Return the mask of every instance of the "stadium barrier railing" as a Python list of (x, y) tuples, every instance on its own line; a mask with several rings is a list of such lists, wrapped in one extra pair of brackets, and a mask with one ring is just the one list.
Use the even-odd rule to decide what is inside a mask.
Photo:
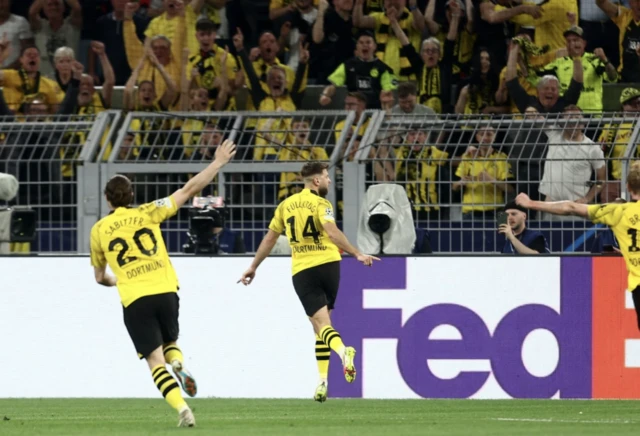
[[(394, 183), (404, 187), (412, 203), (414, 220), (418, 233), (417, 253), (500, 252), (505, 242), (504, 236), (498, 234), (497, 213), (521, 191), (535, 199), (572, 200), (588, 197), (589, 203), (614, 201), (618, 198), (627, 198), (625, 185), (619, 180), (625, 180), (629, 164), (638, 155), (636, 150), (640, 125), (635, 114), (604, 113), (567, 116), (559, 114), (516, 116), (512, 115), (492, 116), (450, 115), (437, 117), (385, 115), (379, 123), (373, 123), (367, 139), (360, 142), (354, 161), (345, 165), (345, 184), (359, 190), (349, 193), (351, 202), (345, 205), (348, 233), (355, 235), (367, 188), (373, 184)], [(597, 251), (597, 243), (608, 245), (605, 229), (576, 217), (556, 217), (529, 213), (527, 226), (545, 234), (551, 253)]]
[[(339, 172), (337, 165), (349, 144), (352, 131), (365, 128), (364, 120), (375, 114), (368, 112), (358, 122), (354, 111), (299, 111), (292, 114), (280, 112), (164, 113), (132, 112), (125, 117), (117, 136), (116, 145), (106, 161), (98, 159), (99, 170), (85, 175), (93, 180), (87, 180), (87, 191), (94, 186), (103, 187), (114, 174), (127, 174), (134, 182), (136, 203), (140, 204), (169, 195), (184, 184), (190, 177), (203, 169), (203, 164), (212, 160), (216, 147), (225, 137), (238, 143), (238, 150), (234, 159), (201, 195), (221, 196), (225, 199), (225, 228), (242, 235), (246, 249), (253, 252), (259, 243), (279, 201), (302, 187), (301, 180), (296, 175), (305, 161), (311, 158), (329, 163), (330, 177), (335, 180)], [(189, 214), (187, 208), (166, 224), (166, 240), (170, 253), (181, 252), (186, 241), (189, 224)], [(106, 201), (102, 199), (98, 206), (82, 217), (87, 224), (93, 223), (108, 212)], [(328, 197), (333, 202), (337, 202), (336, 184), (332, 184)], [(85, 239), (90, 229), (88, 225), (82, 229)]]
[(77, 236), (81, 234), (79, 225), (85, 204), (80, 199), (99, 194), (99, 190), (91, 189), (87, 193), (84, 181), (84, 163), (95, 159), (101, 147), (111, 148), (113, 144), (113, 133), (117, 126), (120, 116), (120, 111), (106, 111), (97, 115), (29, 116), (20, 118), (6, 117), (0, 119), (0, 171), (14, 175), (19, 180), (19, 190), (16, 198), (4, 205), (28, 207), (36, 211), (37, 233), (34, 243), (12, 243), (11, 252), (25, 254), (33, 252), (78, 252), (80, 246)]

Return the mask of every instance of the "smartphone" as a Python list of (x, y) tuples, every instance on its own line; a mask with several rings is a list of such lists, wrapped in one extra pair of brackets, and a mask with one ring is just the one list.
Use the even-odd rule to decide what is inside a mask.
[(215, 208), (220, 208), (224, 207), (224, 199), (221, 197), (217, 197), (209, 196), (207, 197), (194, 197), (193, 199), (192, 206), (198, 208), (204, 208), (208, 207)]
[(497, 220), (498, 228), (499, 226), (507, 224), (508, 216), (509, 215), (505, 212), (502, 211), (497, 213)]

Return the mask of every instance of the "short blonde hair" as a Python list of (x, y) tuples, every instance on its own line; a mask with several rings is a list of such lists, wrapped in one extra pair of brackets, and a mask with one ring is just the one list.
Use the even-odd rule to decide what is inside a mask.
[(70, 58), (72, 61), (75, 60), (75, 54), (73, 49), (69, 47), (60, 47), (55, 51), (54, 56), (54, 62), (56, 62), (63, 58)]
[(636, 161), (631, 164), (628, 175), (626, 180), (628, 187), (629, 191), (637, 195), (640, 194), (640, 161)]

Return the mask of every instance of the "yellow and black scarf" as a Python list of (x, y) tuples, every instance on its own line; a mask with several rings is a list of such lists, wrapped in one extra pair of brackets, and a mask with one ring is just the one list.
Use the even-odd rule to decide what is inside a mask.
[[(380, 19), (380, 26), (376, 33), (377, 50), (376, 55), (380, 60), (384, 61), (386, 46), (389, 40), (393, 34), (388, 17), (386, 15), (382, 15)], [(402, 81), (411, 80), (415, 80), (416, 76), (413, 72), (409, 59), (405, 56), (400, 55), (400, 62), (399, 79)], [(410, 13), (405, 9), (402, 14), (398, 19), (398, 23), (408, 38), (412, 30), (411, 28)]]

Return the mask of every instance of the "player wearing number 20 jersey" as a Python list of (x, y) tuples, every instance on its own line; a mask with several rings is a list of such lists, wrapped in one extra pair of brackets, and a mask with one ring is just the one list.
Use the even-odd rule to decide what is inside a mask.
[(361, 253), (351, 245), (343, 233), (337, 228), (331, 203), (325, 199), (331, 181), (329, 177), (327, 165), (319, 162), (309, 162), (302, 167), (301, 175), (306, 185), (303, 191), (288, 198), (279, 205), (271, 222), (267, 234), (261, 243), (251, 266), (243, 275), (239, 281), (246, 285), (251, 283), (260, 264), (268, 256), (281, 234), (285, 233), (292, 250), (292, 276), (293, 286), (307, 315), (312, 323), (315, 333), (315, 348), (320, 380), (314, 396), (315, 401), (324, 402), (327, 397), (327, 377), (331, 350), (335, 351), (342, 360), (345, 377), (348, 382), (353, 382), (356, 375), (354, 360), (355, 349), (345, 346), (339, 333), (331, 326), (330, 311), (334, 308), (338, 292), (340, 276), (340, 249), (354, 256), (365, 265), (370, 266), (375, 258)]
[(142, 297), (166, 293), (174, 293), (178, 291), (178, 279), (168, 255), (160, 229), (160, 223), (175, 215), (178, 209), (172, 196), (134, 208), (119, 207), (95, 224), (91, 233), (91, 260), (93, 266), (102, 266), (108, 264), (117, 278), (117, 285), (122, 304), (126, 308)]
[[(177, 344), (179, 329), (178, 316), (179, 312), (178, 279), (170, 260), (160, 229), (160, 223), (176, 214), (180, 207), (210, 183), (220, 170), (235, 154), (235, 143), (225, 140), (217, 149), (212, 163), (170, 196), (138, 207), (131, 207), (133, 200), (132, 184), (126, 176), (118, 175), (110, 179), (105, 189), (105, 198), (112, 212), (95, 224), (91, 232), (91, 259), (96, 281), (103, 286), (117, 286), (122, 301), (125, 325), (140, 358), (146, 359), (155, 384), (166, 400), (180, 414), (179, 426), (188, 427), (196, 425), (193, 413), (182, 397), (179, 386), (166, 369), (166, 364), (171, 365), (174, 374), (188, 395), (195, 396), (197, 391), (195, 379), (185, 368), (183, 355)], [(108, 265), (116, 277), (105, 273)]]

